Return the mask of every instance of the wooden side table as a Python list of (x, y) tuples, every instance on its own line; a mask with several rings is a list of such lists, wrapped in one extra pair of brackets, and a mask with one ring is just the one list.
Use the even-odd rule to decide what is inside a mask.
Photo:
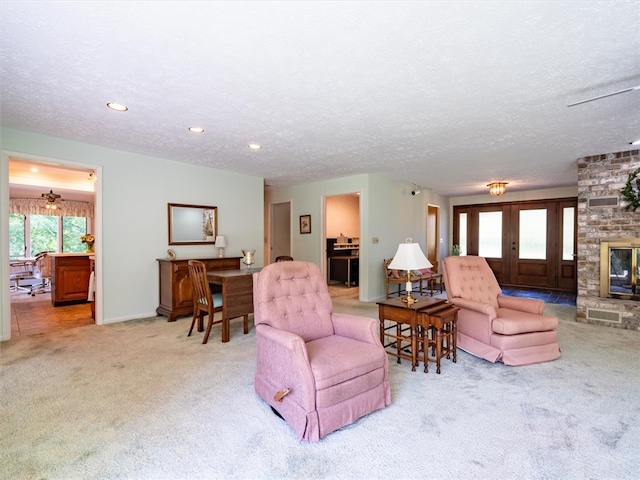
[[(417, 337), (418, 317), (421, 309), (432, 307), (446, 303), (445, 299), (419, 297), (415, 304), (409, 306), (399, 298), (386, 299), (377, 303), (379, 307), (380, 335), (380, 340), (387, 353), (397, 357), (397, 363), (401, 363), (402, 358), (411, 360), (412, 371), (416, 371), (417, 359)], [(385, 320), (393, 323), (385, 326)], [(410, 354), (406, 353), (407, 348), (411, 349)]]
[[(428, 362), (433, 360), (436, 364), (436, 373), (441, 374), (441, 359), (446, 356), (448, 358), (452, 357), (453, 362), (457, 363), (457, 319), (459, 307), (446, 303), (446, 304), (423, 308), (419, 312), (418, 319), (420, 334), (421, 346), (421, 350), (423, 354), (424, 368), (424, 372), (428, 374)], [(431, 340), (429, 337), (429, 330), (433, 330), (433, 334)], [(432, 353), (433, 357), (429, 357), (429, 348), (432, 347)]]

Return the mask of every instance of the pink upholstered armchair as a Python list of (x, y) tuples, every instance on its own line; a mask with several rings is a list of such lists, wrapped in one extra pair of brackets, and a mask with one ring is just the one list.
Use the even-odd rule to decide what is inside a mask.
[(326, 281), (317, 264), (299, 261), (272, 263), (253, 275), (254, 291), (254, 317), (257, 341), (257, 369), (255, 377), (255, 392), (289, 423), (300, 439), (315, 441), (371, 412), (391, 404), (387, 356), (379, 340), (377, 320), (334, 312)]
[(450, 256), (443, 260), (443, 270), (448, 300), (462, 309), (458, 312), (457, 331), (457, 346), (472, 354), (492, 362), (501, 361), (507, 365), (521, 365), (539, 363), (557, 359), (560, 355), (556, 331), (558, 324), (558, 318), (542, 314), (546, 305), (542, 300), (504, 296), (493, 272), (484, 258), (475, 256)]

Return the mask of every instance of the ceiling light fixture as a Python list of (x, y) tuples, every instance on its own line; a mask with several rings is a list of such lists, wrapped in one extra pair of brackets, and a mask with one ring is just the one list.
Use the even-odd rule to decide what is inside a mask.
[(189, 127), (188, 130), (193, 133), (204, 133), (205, 130), (203, 128), (199, 127)]
[(638, 140), (630, 142), (630, 145), (640, 145), (640, 139), (638, 139)]
[(56, 200), (61, 198), (62, 197), (58, 194), (54, 194), (52, 190), (49, 191), (51, 192), (41, 194), (41, 196), (47, 200), (47, 202), (45, 206), (45, 208), (54, 210), (58, 208), (56, 204), (55, 203)]
[(505, 193), (506, 192), (506, 188), (507, 182), (493, 182), (489, 184), (488, 183), (489, 191), (490, 195), (495, 196), (499, 196)]
[(260, 150), (262, 146), (256, 143), (249, 143), (248, 146), (250, 149), (255, 150)]
[(121, 112), (125, 112), (128, 111), (128, 107), (119, 103), (109, 102), (108, 104), (107, 102), (107, 107), (115, 111)]

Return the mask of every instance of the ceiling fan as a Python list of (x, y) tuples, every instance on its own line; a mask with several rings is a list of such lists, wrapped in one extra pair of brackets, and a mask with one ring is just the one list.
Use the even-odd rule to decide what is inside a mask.
[(42, 193), (41, 196), (47, 200), (47, 204), (44, 206), (48, 209), (56, 209), (59, 207), (54, 203), (57, 199), (61, 198), (61, 195), (53, 193), (51, 189), (49, 193)]
[(589, 102), (601, 99), (628, 92), (640, 89), (640, 85), (628, 88), (617, 91), (610, 93), (594, 97), (577, 102), (568, 105), (566, 106), (571, 107)]

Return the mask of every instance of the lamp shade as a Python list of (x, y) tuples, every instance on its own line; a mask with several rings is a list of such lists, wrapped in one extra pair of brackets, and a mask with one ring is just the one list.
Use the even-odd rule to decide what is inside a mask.
[(223, 248), (226, 247), (226, 240), (224, 236), (220, 235), (217, 235), (215, 239), (215, 246), (219, 248)]
[(415, 243), (411, 243), (411, 239), (409, 237), (406, 243), (399, 244), (397, 251), (388, 267), (389, 269), (405, 270), (405, 271), (429, 268), (433, 267), (420, 248), (419, 244)]

